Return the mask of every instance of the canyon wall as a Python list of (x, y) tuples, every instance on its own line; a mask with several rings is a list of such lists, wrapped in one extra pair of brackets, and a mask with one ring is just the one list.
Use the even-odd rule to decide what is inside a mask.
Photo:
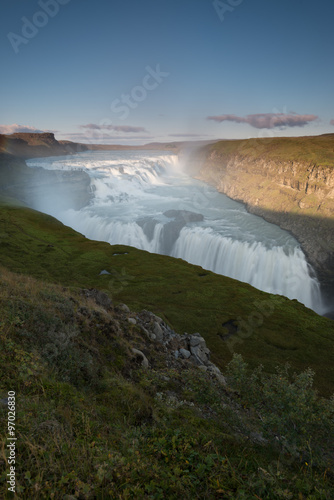
[(193, 176), (210, 184), (231, 198), (245, 203), (249, 211), (291, 232), (299, 242), (322, 283), (328, 288), (334, 289), (334, 134), (328, 134), (324, 136), (295, 138), (255, 139), (235, 141), (221, 141), (203, 148), (194, 153), (188, 162), (188, 168)]

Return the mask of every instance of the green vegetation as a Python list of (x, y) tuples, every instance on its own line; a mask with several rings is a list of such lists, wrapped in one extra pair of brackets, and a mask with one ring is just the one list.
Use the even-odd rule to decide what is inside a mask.
[(207, 146), (208, 150), (217, 152), (217, 154), (226, 156), (238, 154), (242, 157), (244, 156), (250, 159), (280, 160), (289, 162), (294, 161), (306, 162), (323, 166), (333, 166), (334, 160), (334, 134), (327, 134), (318, 136), (274, 138), (261, 138), (245, 140), (231, 140), (223, 141)]
[[(333, 402), (318, 397), (312, 388), (312, 375), (308, 370), (291, 381), (284, 370), (268, 378), (258, 369), (251, 373), (240, 357), (234, 357), (227, 369), (228, 385), (224, 387), (187, 361), (176, 361), (169, 367), (160, 343), (152, 343), (136, 326), (130, 325), (124, 312), (104, 309), (85, 296), (80, 289), (72, 290), (40, 281), (28, 276), (16, 274), (0, 268), (0, 398), (5, 398), (8, 390), (15, 391), (17, 408), (16, 431), (16, 488), (18, 499), (91, 499), (98, 498), (127, 499), (231, 498), (236, 499), (330, 499), (333, 491)], [(13, 498), (7, 491), (6, 452), (3, 444), (0, 460), (0, 498)], [(130, 352), (133, 346), (147, 352), (151, 368), (144, 371)], [(1, 401), (0, 410), (2, 443), (6, 442), (7, 406)]]
[[(180, 260), (141, 251), (132, 248), (91, 241), (47, 215), (34, 211), (11, 199), (2, 197), (0, 209), (0, 409), (2, 451), (0, 455), (0, 498), (14, 498), (7, 490), (7, 405), (5, 399), (9, 391), (16, 392), (16, 491), (19, 499), (164, 499), (194, 498), (273, 499), (330, 499), (334, 488), (333, 401), (319, 396), (312, 383), (323, 396), (331, 396), (334, 387), (333, 322), (316, 314), (295, 301), (261, 292), (248, 285), (209, 272)], [(127, 313), (118, 307), (105, 309), (82, 290), (92, 288), (102, 290), (117, 303), (124, 302), (134, 311), (149, 310), (161, 317), (179, 333), (200, 331), (212, 353), (212, 359), (227, 376), (227, 387), (187, 361), (168, 357), (161, 343), (150, 340), (140, 327), (129, 323)], [(148, 358), (150, 369), (144, 370), (132, 348), (139, 349)], [(99, 275), (103, 269), (111, 273)]]
[[(133, 310), (147, 309), (162, 317), (179, 333), (198, 331), (204, 336), (212, 352), (213, 360), (223, 371), (226, 363), (230, 361), (234, 351), (243, 355), (244, 359), (253, 367), (263, 364), (266, 371), (272, 372), (275, 366), (288, 362), (299, 372), (311, 367), (315, 372), (315, 385), (324, 395), (331, 396), (334, 386), (334, 326), (332, 321), (319, 316), (296, 301), (258, 291), (249, 285), (209, 272), (178, 259), (152, 254), (129, 247), (114, 246), (101, 242), (91, 241), (51, 217), (27, 208), (17, 207), (7, 199), (2, 201), (0, 223), (0, 256), (2, 265), (14, 272), (23, 273), (50, 282), (72, 287), (97, 288), (109, 293), (115, 302), (125, 302)], [(99, 275), (102, 270), (107, 270), (111, 275)]]

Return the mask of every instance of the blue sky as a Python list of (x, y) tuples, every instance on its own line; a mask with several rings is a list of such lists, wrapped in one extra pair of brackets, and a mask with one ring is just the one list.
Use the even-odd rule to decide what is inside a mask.
[(333, 50), (334, 46), (334, 4), (331, 0), (134, 0), (2, 0), (2, 17), (0, 21), (0, 55), (2, 63), (0, 118), (0, 132), (53, 130), (57, 138), (91, 142), (140, 144), (155, 141), (311, 135), (334, 132), (333, 90), (334, 86)]

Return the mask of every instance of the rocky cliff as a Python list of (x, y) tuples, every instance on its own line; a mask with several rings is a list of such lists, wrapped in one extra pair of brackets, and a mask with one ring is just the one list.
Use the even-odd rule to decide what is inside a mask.
[(15, 133), (10, 135), (6, 135), (0, 134), (0, 151), (3, 152), (26, 158), (37, 157), (57, 156), (61, 155), (72, 154), (89, 149), (85, 145), (68, 141), (57, 141), (53, 133)]
[(244, 202), (247, 206), (248, 210), (289, 231), (298, 239), (310, 262), (315, 268), (322, 283), (329, 288), (333, 288), (334, 282), (334, 133), (321, 136), (311, 137), (239, 140), (231, 141), (221, 141), (203, 148), (192, 156), (189, 167), (194, 176), (214, 186), (221, 192), (236, 200)]

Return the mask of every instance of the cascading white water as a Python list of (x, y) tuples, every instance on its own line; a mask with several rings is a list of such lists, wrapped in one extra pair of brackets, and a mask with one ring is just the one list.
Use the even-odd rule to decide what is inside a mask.
[(55, 169), (84, 169), (89, 173), (94, 194), (93, 203), (79, 211), (70, 210), (62, 211), (60, 207), (43, 207), (45, 211), (92, 239), (106, 241), (112, 244), (125, 244), (149, 251), (178, 257), (209, 270), (246, 282), (261, 290), (294, 298), (321, 314), (322, 310), (319, 285), (296, 240), (288, 233), (256, 216), (249, 214), (243, 205), (233, 201), (201, 182), (192, 179), (182, 171), (175, 155), (163, 153), (134, 151), (97, 151), (81, 153), (70, 157), (45, 158), (29, 160), (27, 165)]
[(209, 228), (204, 229), (198, 228), (183, 228), (171, 254), (176, 257), (180, 257), (193, 264), (199, 264), (203, 267), (216, 273), (231, 277), (248, 283), (261, 290), (273, 293), (279, 293), (292, 299), (297, 297), (300, 302), (318, 307), (321, 305), (317, 301), (319, 289), (314, 279), (310, 280), (307, 263), (301, 250), (297, 247), (291, 249), (288, 254), (279, 246), (273, 247), (270, 251), (262, 244), (258, 242), (249, 243), (222, 237), (216, 234)]

